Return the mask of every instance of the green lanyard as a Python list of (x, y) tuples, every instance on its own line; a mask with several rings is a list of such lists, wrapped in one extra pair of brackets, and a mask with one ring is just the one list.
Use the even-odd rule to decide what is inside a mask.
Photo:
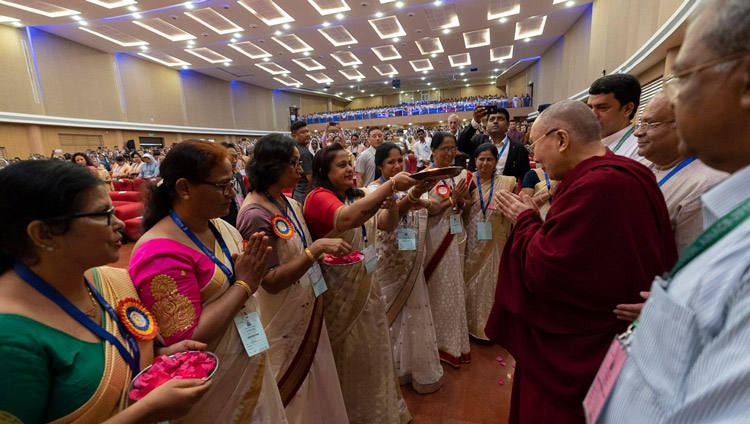
[(628, 138), (633, 134), (635, 130), (635, 126), (632, 126), (625, 134), (614, 148), (612, 151), (615, 153), (617, 152), (627, 138)]

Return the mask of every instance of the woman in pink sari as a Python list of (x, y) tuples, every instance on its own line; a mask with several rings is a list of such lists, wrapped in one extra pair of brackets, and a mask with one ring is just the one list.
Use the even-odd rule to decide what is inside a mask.
[(267, 354), (268, 343), (251, 344), (255, 340), (264, 340), (265, 336), (260, 322), (256, 300), (252, 295), (263, 277), (268, 254), (267, 239), (262, 233), (252, 235), (246, 250), (242, 251), (242, 238), (236, 230), (218, 217), (226, 215), (234, 195), (234, 175), (224, 147), (208, 142), (189, 139), (175, 146), (161, 164), (163, 182), (153, 189), (145, 209), (144, 224), (145, 232), (136, 245), (130, 262), (129, 273), (142, 300), (151, 310), (159, 326), (159, 336), (167, 346), (189, 337), (203, 342), (219, 357), (219, 366), (213, 377), (215, 390), (198, 402), (183, 422), (206, 423), (287, 423)]

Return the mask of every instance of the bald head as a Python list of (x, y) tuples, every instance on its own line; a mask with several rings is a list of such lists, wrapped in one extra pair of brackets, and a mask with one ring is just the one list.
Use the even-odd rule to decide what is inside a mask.
[(584, 103), (580, 101), (570, 100), (563, 100), (553, 104), (542, 112), (534, 125), (542, 128), (545, 133), (550, 130), (555, 128), (567, 130), (571, 137), (571, 141), (583, 143), (600, 142), (601, 138), (601, 127), (599, 121), (593, 111)]

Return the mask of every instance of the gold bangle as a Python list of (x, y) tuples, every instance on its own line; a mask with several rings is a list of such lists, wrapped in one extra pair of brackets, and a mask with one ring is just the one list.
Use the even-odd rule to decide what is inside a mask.
[(414, 197), (413, 195), (413, 191), (410, 191), (407, 196), (407, 200), (413, 203), (417, 203), (419, 200), (419, 199)]
[(391, 181), (393, 183), (392, 186), (392, 190), (393, 194), (396, 194), (397, 192), (396, 183), (393, 176), (388, 180)]
[(317, 262), (317, 258), (313, 255), (309, 248), (305, 248), (305, 252), (310, 261), (314, 263)]
[(248, 296), (248, 299), (252, 297), (253, 295), (253, 291), (250, 285), (246, 282), (242, 280), (237, 280), (236, 279), (235, 284), (243, 288)]

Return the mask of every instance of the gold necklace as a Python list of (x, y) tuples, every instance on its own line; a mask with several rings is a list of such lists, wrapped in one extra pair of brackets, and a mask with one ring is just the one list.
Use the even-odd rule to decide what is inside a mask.
[(91, 290), (88, 285), (89, 284), (85, 284), (86, 289), (93, 307), (92, 309), (86, 312), (84, 312), (87, 316), (93, 319), (95, 319), (96, 318), (99, 307), (98, 303), (95, 298)]

